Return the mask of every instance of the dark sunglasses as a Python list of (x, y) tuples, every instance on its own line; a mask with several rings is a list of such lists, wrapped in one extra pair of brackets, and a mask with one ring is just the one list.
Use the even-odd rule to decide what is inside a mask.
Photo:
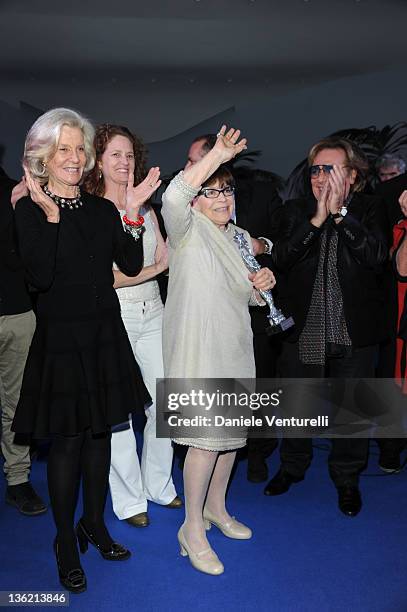
[(309, 171), (309, 173), (311, 178), (318, 178), (321, 171), (326, 176), (328, 176), (333, 169), (333, 165), (329, 164), (325, 164), (321, 165), (314, 165), (310, 166)]

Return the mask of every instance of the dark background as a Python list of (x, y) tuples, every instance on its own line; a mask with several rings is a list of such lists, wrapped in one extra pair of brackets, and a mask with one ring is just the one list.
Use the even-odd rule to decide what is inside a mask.
[(56, 106), (73, 107), (88, 115), (94, 122), (124, 123), (139, 134), (149, 146), (151, 165), (160, 165), (164, 174), (183, 165), (187, 146), (195, 135), (216, 130), (223, 121), (240, 127), (249, 138), (249, 149), (263, 149), (259, 165), (287, 176), (315, 140), (336, 130), (351, 127), (382, 126), (406, 120), (407, 97), (406, 52), (407, 0), (162, 0), (86, 0), (72, 0), (68, 3), (46, 0), (3, 0), (0, 5), (0, 143), (3, 147), (3, 166), (14, 178), (21, 174), (19, 162), (26, 131), (41, 111)]

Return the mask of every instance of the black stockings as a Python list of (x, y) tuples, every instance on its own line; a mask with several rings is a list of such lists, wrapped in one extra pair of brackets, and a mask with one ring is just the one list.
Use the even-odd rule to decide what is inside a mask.
[(110, 433), (93, 437), (89, 429), (82, 433), (74, 436), (55, 436), (51, 447), (48, 462), (48, 483), (51, 505), (57, 530), (59, 560), (62, 567), (68, 570), (80, 566), (79, 558), (74, 530), (74, 515), (77, 502), (80, 479), (82, 474), (83, 498), (83, 522), (99, 544), (108, 548), (112, 541), (106, 529), (103, 516), (107, 492), (110, 461)]

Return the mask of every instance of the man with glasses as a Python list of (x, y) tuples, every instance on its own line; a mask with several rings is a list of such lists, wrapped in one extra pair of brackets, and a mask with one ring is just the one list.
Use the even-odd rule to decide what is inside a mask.
[[(380, 283), (380, 274), (388, 252), (385, 236), (385, 215), (380, 199), (362, 194), (369, 165), (364, 155), (353, 143), (343, 139), (331, 138), (320, 141), (309, 152), (309, 174), (313, 198), (306, 200), (294, 200), (287, 202), (283, 209), (278, 238), (272, 250), (273, 267), (280, 272), (278, 302), (283, 311), (293, 316), (296, 326), (289, 331), (283, 343), (280, 367), (281, 376), (289, 378), (374, 378), (377, 348), (385, 333), (383, 322), (385, 305)], [(330, 475), (337, 489), (339, 509), (347, 516), (356, 516), (360, 510), (362, 503), (358, 486), (359, 476), (366, 464), (369, 440), (334, 438), (328, 461)], [(265, 495), (278, 495), (286, 492), (292, 484), (302, 481), (312, 459), (312, 439), (284, 438), (281, 445), (281, 468), (265, 489)]]

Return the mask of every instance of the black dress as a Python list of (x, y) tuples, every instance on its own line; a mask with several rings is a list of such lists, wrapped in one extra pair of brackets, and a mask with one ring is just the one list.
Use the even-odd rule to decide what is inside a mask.
[(102, 198), (83, 193), (81, 199), (84, 206), (71, 210), (66, 206), (60, 210), (60, 224), (48, 223), (43, 211), (27, 197), (18, 202), (15, 212), (20, 251), (25, 267), (28, 282), (38, 291), (37, 312), (37, 325), (28, 356), (19, 400), (13, 424), (13, 431), (42, 438), (54, 434), (72, 435), (89, 428), (95, 434), (105, 432), (109, 427), (126, 421), (130, 412), (142, 409), (151, 399), (144, 384), (121, 318), (119, 302), (113, 284), (113, 260), (126, 275), (137, 275), (143, 264), (142, 238), (137, 241), (123, 231), (120, 215), (112, 203)]

